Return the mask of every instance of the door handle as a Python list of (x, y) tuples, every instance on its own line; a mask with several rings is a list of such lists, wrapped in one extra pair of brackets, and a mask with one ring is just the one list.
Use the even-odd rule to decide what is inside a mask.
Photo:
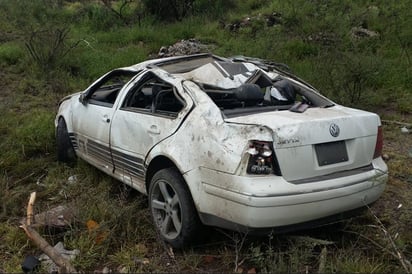
[(148, 133), (155, 134), (157, 135), (160, 134), (160, 130), (158, 129), (156, 125), (151, 125), (149, 129), (148, 128)]
[(109, 119), (108, 115), (104, 115), (102, 119), (104, 122), (109, 123), (110, 123), (110, 117)]

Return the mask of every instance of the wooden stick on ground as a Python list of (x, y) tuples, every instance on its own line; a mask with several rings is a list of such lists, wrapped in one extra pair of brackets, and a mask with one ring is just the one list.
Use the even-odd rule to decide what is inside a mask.
[(396, 121), (390, 120), (381, 120), (382, 123), (391, 124), (395, 124), (401, 126), (412, 126), (412, 123), (408, 123)]
[(27, 218), (26, 224), (23, 223), (20, 227), (24, 230), (28, 237), (56, 264), (60, 269), (59, 273), (75, 273), (77, 272), (70, 262), (63, 257), (61, 255), (58, 251), (54, 248), (35, 230), (31, 226), (33, 218), (33, 210), (34, 204), (36, 197), (36, 192), (32, 192), (29, 201), (27, 209)]
[(36, 192), (32, 192), (30, 196), (27, 208), (27, 217), (26, 222), (27, 226), (29, 226), (33, 223), (34, 219), (34, 213), (33, 215), (34, 209), (33, 211), (34, 205), (34, 204), (36, 197)]

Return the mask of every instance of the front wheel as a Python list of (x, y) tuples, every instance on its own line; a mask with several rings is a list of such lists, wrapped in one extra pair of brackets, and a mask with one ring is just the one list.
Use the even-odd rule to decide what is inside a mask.
[(192, 198), (181, 174), (175, 168), (167, 168), (159, 171), (155, 174), (151, 181), (149, 189), (149, 206), (154, 223), (161, 238), (175, 248), (182, 248), (191, 243), (199, 230), (200, 224), (198, 216)]
[(76, 160), (75, 152), (68, 133), (66, 124), (64, 119), (60, 118), (58, 122), (56, 134), (56, 138), (57, 154), (58, 161), (66, 163), (72, 163)]

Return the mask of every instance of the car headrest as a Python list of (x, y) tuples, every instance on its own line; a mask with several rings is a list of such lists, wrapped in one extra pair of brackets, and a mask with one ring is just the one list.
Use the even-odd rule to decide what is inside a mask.
[(281, 93), (283, 97), (285, 97), (288, 101), (293, 102), (295, 101), (296, 95), (296, 91), (292, 84), (287, 80), (285, 78), (274, 83), (273, 86), (274, 87)]
[(262, 102), (264, 98), (264, 94), (261, 89), (258, 85), (254, 84), (246, 83), (248, 84), (243, 84), (234, 90), (235, 95), (238, 100), (244, 102), (249, 105), (250, 104), (254, 104)]

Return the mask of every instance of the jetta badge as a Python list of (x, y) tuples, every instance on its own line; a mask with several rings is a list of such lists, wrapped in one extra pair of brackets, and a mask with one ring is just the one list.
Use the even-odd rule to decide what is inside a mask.
[(329, 128), (329, 130), (330, 134), (334, 137), (338, 137), (340, 132), (340, 129), (338, 125), (334, 123), (332, 123)]

